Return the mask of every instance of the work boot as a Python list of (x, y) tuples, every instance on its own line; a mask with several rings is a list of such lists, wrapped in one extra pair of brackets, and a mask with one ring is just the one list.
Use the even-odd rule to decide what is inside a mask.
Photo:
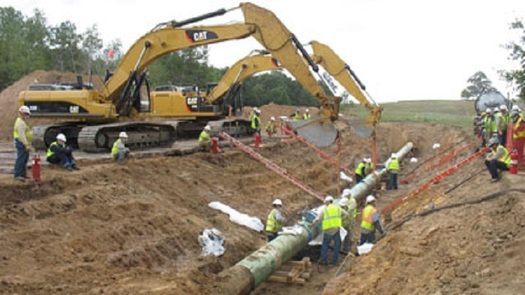
[(27, 179), (22, 176), (18, 176), (14, 177), (14, 180), (22, 182), (26, 182), (24, 181)]
[(76, 166), (76, 165), (72, 165), (71, 168), (74, 170), (79, 170), (81, 169)]
[(319, 260), (318, 263), (320, 265), (328, 265), (328, 264), (327, 260)]

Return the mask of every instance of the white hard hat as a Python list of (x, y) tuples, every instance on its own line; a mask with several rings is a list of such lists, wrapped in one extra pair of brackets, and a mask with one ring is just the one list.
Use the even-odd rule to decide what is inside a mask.
[(28, 107), (24, 105), (23, 107), (22, 105), (19, 109), (19, 112), (22, 113), (30, 114), (31, 113), (29, 108)]
[(271, 121), (275, 121), (275, 117), (273, 115), (270, 119)]
[(255, 109), (255, 113), (260, 114), (261, 114), (261, 110), (259, 109)]
[(204, 128), (204, 130), (209, 131), (211, 131), (211, 127), (208, 125), (207, 124)]
[(489, 108), (487, 108), (485, 112), (487, 113), (491, 113), (493, 111)]
[(56, 138), (58, 140), (62, 140), (60, 141), (66, 142), (67, 140), (65, 135), (61, 133), (57, 135)]
[(332, 202), (334, 200), (332, 196), (330, 195), (328, 195), (326, 196), (324, 201), (327, 202)]
[(372, 202), (376, 201), (376, 198), (374, 196), (370, 195), (368, 195), (366, 199), (366, 202), (367, 204)]
[(341, 206), (346, 206), (348, 203), (348, 199), (346, 198), (342, 198), (339, 202), (338, 204)]
[(282, 202), (280, 198), (279, 200), (278, 198), (274, 200), (272, 204), (273, 205), (278, 205), (282, 206)]
[(515, 105), (512, 106), (512, 110), (518, 110), (519, 111), (520, 110), (519, 106), (515, 104)]
[(508, 109), (506, 105), (501, 105), (499, 109), (502, 110), (508, 111)]
[(391, 158), (397, 158), (397, 154), (396, 153), (392, 153), (391, 156)]
[(126, 132), (120, 132), (119, 135), (120, 138), (128, 138), (128, 136)]
[(344, 189), (342, 193), (342, 197), (345, 198), (351, 196), (351, 190), (349, 189)]
[(305, 112), (309, 112), (309, 109), (307, 108), (306, 107)]

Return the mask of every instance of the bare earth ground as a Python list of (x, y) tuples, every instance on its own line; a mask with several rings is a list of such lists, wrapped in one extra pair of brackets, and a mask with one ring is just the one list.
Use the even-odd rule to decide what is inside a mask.
[[(288, 215), (294, 216), (303, 210), (321, 203), (238, 150), (226, 148), (223, 154), (198, 153), (181, 157), (156, 157), (130, 160), (126, 165), (118, 165), (107, 159), (80, 159), (81, 171), (69, 172), (47, 166), (43, 167), (41, 183), (15, 183), (7, 173), (0, 176), (0, 294), (224, 294), (212, 288), (215, 276), (265, 244), (265, 235), (230, 222), (228, 216), (207, 206), (209, 202), (220, 201), (244, 213), (258, 217), (264, 222), (274, 197), (282, 198)], [(338, 277), (334, 268), (321, 272), (315, 267), (311, 279), (303, 286), (264, 282), (253, 294), (489, 294), (520, 294), (525, 286), (523, 245), (525, 220), (523, 192), (514, 191), (505, 193), (484, 202), (447, 209), (411, 219), (389, 231), (370, 254), (353, 259)], [(502, 181), (492, 184), (481, 159), (477, 159), (414, 198), (393, 213), (391, 227), (409, 214), (426, 210), (431, 202), (437, 207), (478, 198), (510, 188), (523, 188), (523, 176), (504, 174)], [(405, 123), (381, 123), (378, 129), (378, 155), (381, 162), (409, 140), (416, 146), (414, 154), (421, 161), (436, 159), (474, 140), (470, 130), (431, 124)], [(265, 145), (258, 149), (260, 153), (319, 191), (338, 195), (338, 170), (307, 147), (295, 141), (284, 143), (264, 139)], [(377, 191), (380, 208), (415, 189), (447, 167), (470, 154), (471, 150), (430, 172), (423, 172), (425, 166), (404, 161), (400, 180), (418, 166), (418, 178), (394, 191)], [(354, 135), (342, 120), (338, 124), (342, 132), (341, 162), (352, 169), (358, 159), (371, 154), (370, 141)], [(218, 228), (224, 234), (226, 251), (222, 257), (202, 257), (197, 237), (204, 228)], [(287, 114), (295, 108), (270, 105), (262, 108), (263, 116)], [(335, 157), (338, 147), (334, 145), (324, 150)], [(435, 152), (431, 147), (436, 141), (442, 148)]]

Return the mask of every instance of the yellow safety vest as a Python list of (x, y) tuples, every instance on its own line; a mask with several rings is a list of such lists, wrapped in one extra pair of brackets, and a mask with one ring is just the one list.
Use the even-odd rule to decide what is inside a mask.
[[(513, 133), (513, 137), (514, 139), (521, 138), (525, 137), (525, 127), (524, 129), (515, 133)], [(520, 116), (514, 125), (514, 129), (518, 129), (523, 122), (523, 117)]]
[[(261, 122), (259, 117), (255, 114), (254, 114), (251, 121), (251, 128), (255, 130), (259, 126), (261, 126)], [(256, 122), (257, 120), (257, 124)]]
[(504, 163), (508, 166), (510, 165), (510, 161), (511, 161), (510, 157), (510, 153), (508, 151), (504, 146), (500, 145), (498, 145), (497, 149), (502, 149), (504, 150), (504, 154), (499, 158), (497, 160)]
[(120, 137), (119, 139), (115, 141), (112, 147), (111, 152), (111, 154), (114, 158), (117, 154), (118, 156), (119, 148), (117, 146), (121, 141)]
[(276, 210), (275, 208), (271, 210), (267, 218), (267, 221), (265, 230), (268, 232), (275, 233), (279, 232), (282, 228), (282, 223), (275, 218)]
[(371, 231), (375, 230), (375, 225), (373, 221), (373, 217), (376, 212), (377, 212), (376, 208), (371, 205), (367, 205), (364, 209), (363, 211), (363, 215), (361, 223), (361, 227), (364, 229)]
[(210, 139), (210, 135), (207, 131), (203, 130), (200, 134), (198, 141), (200, 143), (206, 141), (208, 141)]
[(391, 158), (388, 165), (387, 170), (390, 171), (394, 170), (395, 171), (399, 171), (400, 169), (399, 162), (397, 158)]
[(300, 114), (296, 112), (293, 118), (293, 121), (299, 121), (301, 118)]
[[(13, 138), (15, 139), (19, 139), (20, 137), (17, 126), (18, 126), (19, 122), (22, 121), (25, 123), (21, 117), (17, 117), (14, 126)], [(27, 140), (29, 144), (31, 144), (33, 135), (30, 127), (26, 124), (26, 127), (24, 133)]]
[(351, 197), (349, 200), (348, 209), (349, 207), (350, 208), (350, 204), (354, 203), (355, 205), (353, 210), (352, 208), (350, 212), (350, 209), (349, 209), (349, 213), (351, 213), (351, 214), (354, 219), (357, 218), (357, 203), (354, 197)]
[[(56, 141), (52, 143), (51, 143), (47, 151), (46, 157), (48, 158), (54, 155), (54, 153), (51, 148), (54, 146), (55, 146), (59, 145), (57, 141)], [(62, 147), (64, 147), (63, 145)]]
[(357, 175), (363, 176), (363, 173), (366, 168), (366, 167), (365, 163), (361, 162), (360, 162), (354, 172), (355, 172), (356, 176)]
[(330, 204), (323, 209), (323, 216), (322, 227), (323, 231), (325, 231), (334, 228), (341, 227), (342, 223), (342, 212), (340, 207), (332, 204)]
[(303, 119), (306, 120), (310, 119), (311, 118), (311, 114), (309, 113), (304, 113), (303, 115)]

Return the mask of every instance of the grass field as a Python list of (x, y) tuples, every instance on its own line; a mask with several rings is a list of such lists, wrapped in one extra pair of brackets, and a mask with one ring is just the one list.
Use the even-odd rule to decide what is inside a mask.
[[(387, 103), (381, 104), (383, 110), (381, 122), (403, 121), (436, 123), (450, 125), (467, 127), (472, 126), (472, 121), (475, 115), (474, 105), (474, 101), (432, 100), (426, 101), (403, 101), (392, 103)], [(345, 113), (355, 114), (361, 117), (365, 117), (367, 113), (366, 109), (360, 105), (355, 104), (353, 105), (341, 105), (341, 111)]]

